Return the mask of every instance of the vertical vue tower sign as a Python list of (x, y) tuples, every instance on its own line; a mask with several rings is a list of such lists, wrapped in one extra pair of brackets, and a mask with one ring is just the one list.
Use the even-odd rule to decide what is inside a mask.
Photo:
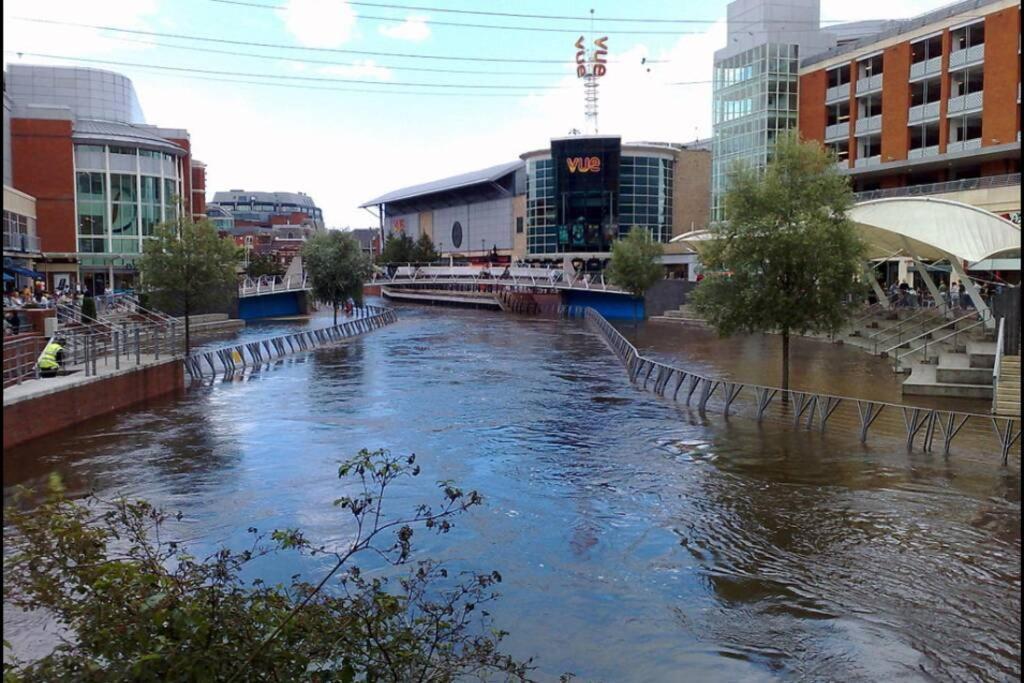
[(576, 52), (575, 56), (577, 76), (584, 81), (584, 108), (588, 134), (598, 134), (598, 79), (607, 73), (607, 36), (595, 39), (593, 43), (594, 47), (588, 52), (585, 46), (585, 37), (581, 35), (575, 43)]

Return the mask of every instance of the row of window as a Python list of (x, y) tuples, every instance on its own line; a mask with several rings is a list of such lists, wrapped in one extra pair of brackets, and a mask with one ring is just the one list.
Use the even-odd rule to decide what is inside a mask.
[(78, 251), (89, 253), (138, 253), (141, 249), (140, 237), (151, 236), (160, 222), (171, 219), (176, 211), (177, 184), (175, 180), (143, 175), (79, 171), (76, 180)]
[[(982, 135), (982, 118), (979, 113), (952, 116), (949, 120), (949, 142), (953, 143), (980, 139)], [(915, 150), (939, 146), (940, 124), (936, 121), (908, 126), (908, 149)], [(881, 155), (881, 135), (874, 134), (857, 137), (858, 159)], [(826, 145), (834, 153), (839, 161), (849, 160), (849, 140), (843, 139)]]
[[(975, 23), (955, 29), (951, 33), (951, 50), (954, 52), (985, 44), (985, 29), (984, 20)], [(943, 55), (942, 45), (941, 33), (910, 43), (911, 61), (914, 65)], [(858, 78), (866, 78), (883, 73), (884, 64), (882, 53), (857, 60)], [(828, 89), (850, 83), (850, 64), (845, 64), (826, 70), (826, 80)]]
[(218, 202), (217, 205), (234, 213), (248, 212), (253, 213), (303, 213), (318, 220), (322, 220), (322, 211), (318, 208), (312, 208), (303, 206), (284, 204), (258, 203), (254, 202), (247, 203), (237, 202), (233, 203), (225, 202)]

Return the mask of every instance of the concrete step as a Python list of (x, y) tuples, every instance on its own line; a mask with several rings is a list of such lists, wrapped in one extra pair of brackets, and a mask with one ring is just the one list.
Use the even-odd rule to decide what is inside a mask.
[(994, 368), (996, 348), (996, 344), (992, 342), (980, 341), (970, 341), (966, 345), (971, 367), (984, 368)]
[[(216, 313), (211, 314), (191, 315), (190, 318), (190, 324), (192, 325), (224, 321), (229, 319), (228, 314)], [(175, 319), (184, 324), (184, 317), (180, 317)]]
[(977, 367), (972, 364), (970, 355), (963, 353), (940, 353), (938, 365), (936, 367), (936, 382), (943, 383), (979, 385), (992, 383), (992, 368)]
[(955, 398), (991, 399), (993, 395), (993, 389), (991, 384), (968, 384), (943, 382), (939, 381), (936, 375), (937, 370), (936, 366), (923, 364), (915, 364), (910, 375), (902, 385), (902, 394), (907, 395), (927, 396)]

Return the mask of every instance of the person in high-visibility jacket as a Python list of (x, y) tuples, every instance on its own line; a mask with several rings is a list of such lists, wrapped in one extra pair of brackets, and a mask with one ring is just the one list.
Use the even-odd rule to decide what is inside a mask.
[(37, 362), (37, 366), (42, 377), (56, 377), (64, 359), (64, 354), (63, 345), (65, 341), (62, 337), (57, 337), (50, 341), (40, 355)]

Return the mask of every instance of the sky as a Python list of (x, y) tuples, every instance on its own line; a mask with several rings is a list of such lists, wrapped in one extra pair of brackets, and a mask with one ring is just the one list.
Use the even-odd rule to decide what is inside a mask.
[[(208, 199), (218, 190), (305, 191), (322, 209), (329, 228), (376, 226), (376, 218), (358, 205), (394, 189), (499, 164), (548, 145), (548, 139), (584, 129), (582, 85), (572, 64), (576, 38), (608, 36), (609, 66), (599, 85), (599, 132), (634, 140), (685, 142), (711, 135), (711, 75), (713, 52), (725, 45), (726, 0), (674, 2), (654, 0), (523, 0), (481, 3), (474, 0), (255, 0), (239, 2), (212, 0), (5, 0), (4, 5), (4, 63), (79, 65), (116, 71), (132, 78), (148, 124), (189, 130), (194, 157), (206, 162)], [(822, 21), (906, 18), (949, 3), (933, 0), (821, 0)], [(491, 16), (441, 11), (437, 8), (567, 16), (565, 20)], [(25, 19), (116, 28), (122, 31), (34, 22)], [(613, 19), (676, 19), (653, 23)]]

